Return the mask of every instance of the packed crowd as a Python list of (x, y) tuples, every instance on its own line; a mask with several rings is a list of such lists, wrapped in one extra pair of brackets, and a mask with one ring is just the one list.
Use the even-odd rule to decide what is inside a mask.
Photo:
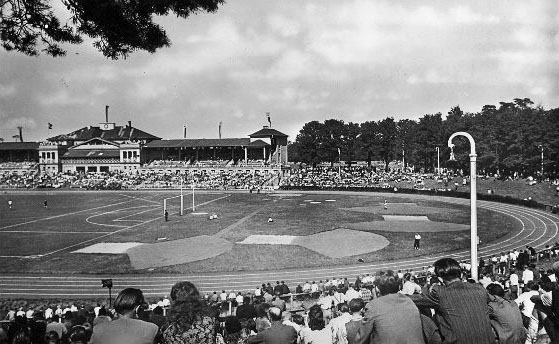
[[(172, 288), (168, 296), (148, 305), (141, 290), (128, 288), (121, 291), (110, 309), (103, 305), (60, 305), (26, 310), (22, 307), (8, 310), (0, 330), (0, 343), (102, 343), (111, 344), (142, 343), (316, 343), (322, 344), (353, 343), (559, 343), (559, 274), (559, 261), (546, 271), (536, 268), (536, 254), (528, 245), (525, 249), (508, 252), (480, 261), (479, 283), (469, 278), (470, 264), (449, 258), (440, 259), (421, 271), (381, 271), (352, 279), (337, 277), (323, 281), (307, 281), (291, 288), (282, 281), (264, 284), (248, 292), (225, 291), (202, 295), (191, 282), (178, 282)], [(559, 252), (559, 244), (539, 252), (541, 258), (555, 258)]]
[[(120, 172), (98, 173), (69, 173), (41, 174), (37, 172), (32, 172), (24, 174), (8, 173), (0, 173), (0, 185), (9, 188), (76, 188), (92, 190), (109, 190), (155, 188), (179, 188), (181, 176), (173, 172), (154, 170), (143, 170), (133, 174)], [(271, 173), (266, 173), (256, 170), (250, 171), (238, 169), (234, 170), (192, 170), (182, 175), (184, 187), (191, 187), (193, 183), (196, 189), (241, 189), (245, 190), (263, 188), (275, 175)]]

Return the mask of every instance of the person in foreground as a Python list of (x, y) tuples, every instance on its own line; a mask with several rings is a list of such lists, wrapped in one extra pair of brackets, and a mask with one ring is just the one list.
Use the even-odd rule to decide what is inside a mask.
[(271, 307), (268, 312), (271, 323), (272, 326), (260, 332), (255, 336), (249, 338), (247, 343), (252, 344), (260, 343), (269, 344), (293, 344), (297, 343), (298, 336), (294, 327), (282, 324), (282, 311), (276, 307)]
[(380, 293), (380, 297), (374, 299), (367, 304), (363, 324), (358, 330), (355, 338), (355, 342), (360, 344), (379, 343), (424, 344), (423, 338), (422, 325), (419, 310), (411, 299), (402, 293), (398, 293), (401, 282), (397, 275), (392, 271), (387, 271), (386, 275), (380, 276), (376, 279), (375, 284)]
[(495, 344), (495, 336), (492, 331), (490, 319), (489, 296), (486, 290), (479, 284), (468, 283), (461, 280), (462, 273), (459, 262), (451, 258), (443, 258), (434, 263), (435, 274), (442, 282), (431, 287), (428, 295), (419, 294), (409, 296), (415, 303), (419, 307), (433, 308), (436, 312), (435, 316), (438, 321), (444, 343), (468, 344), (472, 343), (481, 344)]
[(212, 314), (210, 310), (201, 299), (199, 292), (193, 284), (187, 281), (177, 283), (172, 287), (170, 295), (171, 299), (170, 317), (171, 321), (163, 333), (163, 344), (213, 344), (216, 340), (217, 328), (216, 319)]
[(114, 306), (115, 310), (118, 314), (118, 319), (110, 322), (100, 323), (93, 328), (93, 333), (89, 343), (92, 344), (152, 344), (158, 332), (158, 325), (140, 320), (142, 313), (147, 307), (142, 291), (134, 288), (126, 288), (120, 292), (114, 302)]

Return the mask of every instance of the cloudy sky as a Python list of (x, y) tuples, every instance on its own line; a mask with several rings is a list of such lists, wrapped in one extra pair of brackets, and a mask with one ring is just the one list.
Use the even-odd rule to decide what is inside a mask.
[(464, 111), (477, 112), (483, 105), (527, 97), (546, 108), (559, 107), (559, 8), (556, 0), (429, 1), (313, 0), (229, 0), (217, 13), (198, 15), (186, 20), (167, 17), (158, 19), (170, 36), (173, 45), (154, 54), (136, 53), (125, 60), (107, 60), (89, 44), (68, 47), (68, 55), (62, 58), (32, 57), (0, 50), (0, 137), (12, 142), (18, 125), (24, 126), (24, 140), (42, 140), (48, 136), (47, 123), (53, 123), (52, 136), (104, 121), (105, 104), (110, 106), (110, 121), (122, 126), (130, 119), (133, 126), (166, 139), (182, 137), (182, 125), (187, 123), (189, 138), (217, 138), (218, 122), (223, 122), (223, 137), (244, 137), (266, 125), (265, 112), (271, 113), (273, 127), (289, 135), (292, 141), (305, 122), (333, 118), (356, 123), (388, 117), (417, 119), (425, 114), (441, 112), (445, 114), (452, 106), (459, 105)]

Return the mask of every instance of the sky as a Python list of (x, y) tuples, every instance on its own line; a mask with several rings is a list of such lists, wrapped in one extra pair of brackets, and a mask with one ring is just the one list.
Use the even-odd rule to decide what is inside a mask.
[[(195, 15), (185, 20), (172, 16), (157, 18), (173, 44), (152, 54), (138, 51), (124, 60), (111, 61), (92, 47), (90, 40), (79, 46), (67, 46), (68, 55), (59, 59), (47, 56), (31, 57), (0, 49), (0, 137), (12, 142), (19, 126), (23, 126), (24, 141), (38, 141), (105, 121), (105, 105), (109, 105), (109, 121), (121, 126), (132, 120), (132, 126), (165, 139), (182, 138), (185, 124), (188, 138), (218, 138), (218, 122), (222, 122), (222, 137), (245, 137), (267, 125), (266, 112), (270, 113), (272, 127), (288, 135), (292, 142), (305, 123), (333, 118), (356, 123), (387, 118), (416, 120), (426, 114), (445, 113), (458, 104), (464, 112), (479, 112), (484, 105), (526, 97), (547, 109), (559, 107), (559, 3), (555, 0), (427, 1), (315, 0), (228, 0), (216, 13)], [(60, 0), (52, 0), (57, 11), (61, 10)]]

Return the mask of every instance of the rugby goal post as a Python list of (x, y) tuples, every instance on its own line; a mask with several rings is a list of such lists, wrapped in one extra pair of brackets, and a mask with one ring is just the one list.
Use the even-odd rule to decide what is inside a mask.
[(164, 198), (163, 203), (163, 213), (164, 215), (166, 211), (170, 214), (179, 214), (181, 217), (184, 213), (184, 197), (181, 193), (181, 195), (174, 196), (172, 197)]

